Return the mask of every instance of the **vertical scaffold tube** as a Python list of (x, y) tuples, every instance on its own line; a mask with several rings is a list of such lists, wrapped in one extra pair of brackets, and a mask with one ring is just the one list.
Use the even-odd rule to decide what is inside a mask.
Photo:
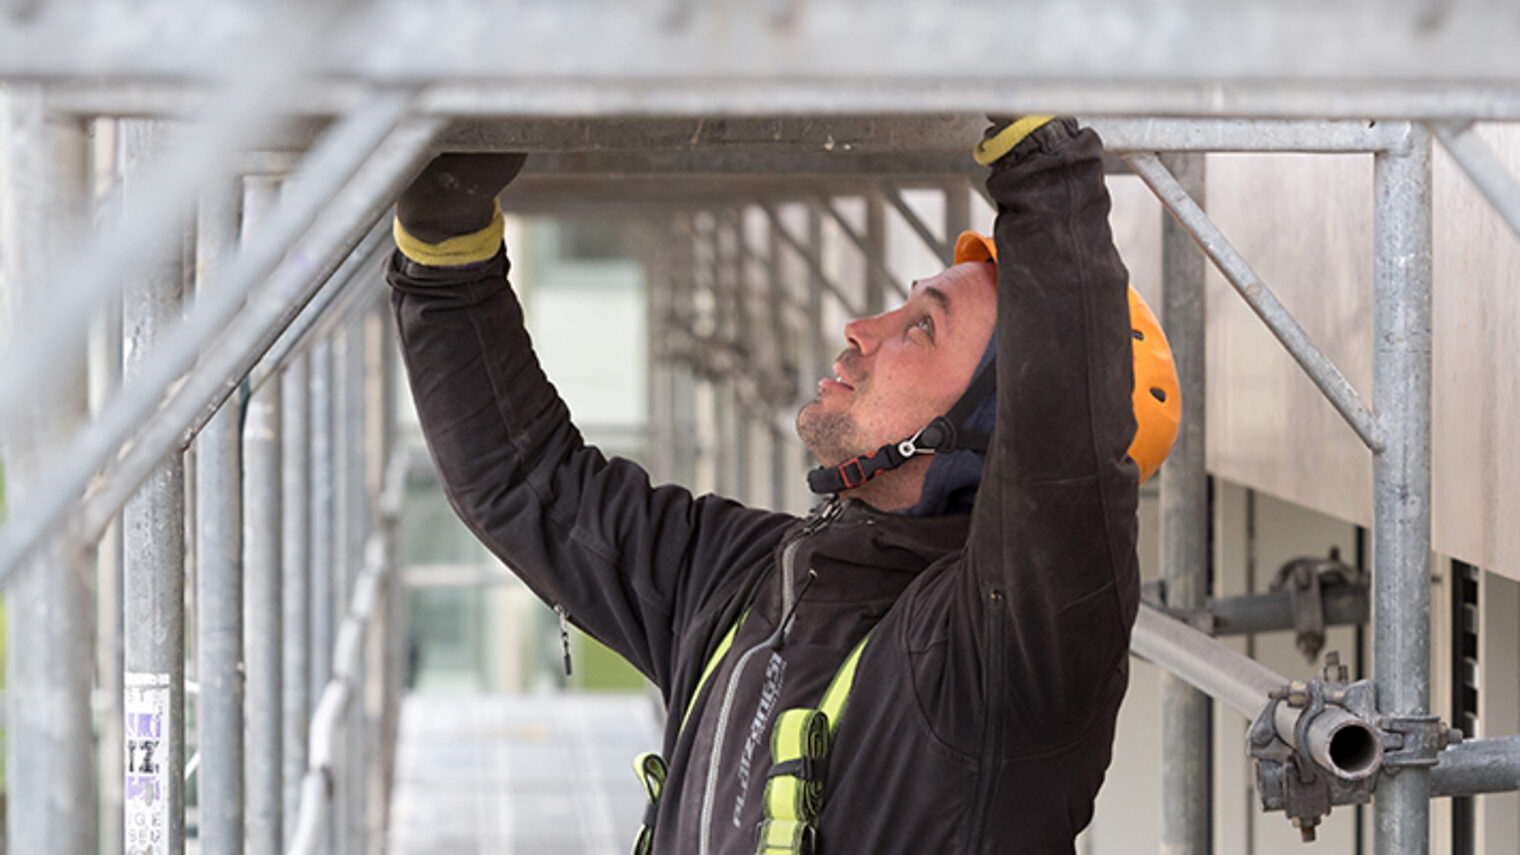
[[(375, 527), (384, 527), (382, 579), (378, 618), (371, 632), (379, 634), (381, 682), (377, 753), (381, 767), (374, 784), (378, 829), (388, 829), (390, 821), (390, 796), (394, 782), (401, 693), (407, 651), (406, 588), (398, 570), (400, 555), (397, 521), (402, 511), (400, 505), (386, 505), (394, 457), (398, 453), (397, 430), (397, 398), (399, 390), (397, 333), (388, 298), (376, 300), (371, 313), (378, 334), (375, 379), (378, 395), (376, 418), (378, 442), (376, 450), (378, 500), (374, 510)], [(400, 475), (403, 493), (406, 476), (404, 472)]]
[[(278, 855), (283, 845), (281, 822), (282, 729), (281, 724), (282, 627), (281, 578), (282, 525), (281, 486), (281, 457), (282, 389), (279, 383), (266, 383), (249, 398), (244, 425), (244, 635), (246, 686), (245, 736), (247, 748), (245, 768), (246, 836), (248, 855)], [(279, 195), (279, 182), (270, 176), (248, 176), (244, 183), (243, 239), (246, 244), (256, 239), (275, 211)]]
[[(6, 593), (7, 709), (7, 851), (93, 855), (97, 844), (90, 697), (94, 658), (93, 621), (91, 609), (92, 547), (58, 538), (38, 550), (11, 581)], [(86, 144), (83, 126), (48, 116), (41, 89), (17, 85), (0, 89), (0, 157), (9, 180), (0, 190), (0, 292), (10, 317), (0, 319), (0, 340), (26, 327), (29, 315), (46, 310), (53, 285), (51, 259), (61, 248), (61, 240), (78, 226), (86, 198)], [(11, 507), (26, 500), (47, 480), (49, 459), (60, 451), (86, 418), (85, 340), (81, 333), (54, 354), (58, 380), (42, 398), (0, 427), (0, 446), (5, 454), (6, 495)]]
[[(769, 308), (771, 351), (773, 362), (769, 369), (778, 380), (791, 376), (795, 367), (788, 355), (796, 353), (795, 338), (791, 333), (792, 325), (790, 317), (794, 303), (790, 297), (781, 264), (781, 242), (772, 224), (766, 223), (766, 304)], [(795, 468), (788, 452), (787, 439), (772, 409), (774, 402), (767, 399), (765, 427), (768, 437), (770, 453), (770, 490), (769, 507), (778, 511), (788, 509), (788, 481)], [(780, 389), (782, 385), (778, 382), (765, 384), (767, 388), (773, 390)]]
[[(838, 342), (831, 340), (825, 321), (825, 284), (818, 271), (820, 267), (809, 264), (806, 285), (807, 318), (805, 336), (807, 342), (808, 366), (800, 381), (799, 398), (804, 401), (812, 399), (819, 378), (834, 376), (833, 365), (834, 357), (839, 351)], [(806, 242), (803, 248), (816, 258), (821, 257), (824, 244), (822, 211), (818, 203), (809, 203), (806, 208)], [(804, 447), (803, 458), (804, 471), (818, 464)], [(811, 506), (817, 499), (805, 486), (802, 492), (807, 505)]]
[[(366, 349), (364, 320), (361, 315), (343, 323), (339, 367), (337, 432), (337, 462), (341, 543), (339, 614), (346, 614), (365, 561), (365, 543), (369, 529), (369, 507), (367, 485), (367, 440)], [(354, 698), (345, 711), (339, 753), (339, 794), (334, 815), (339, 826), (340, 851), (346, 855), (360, 855), (367, 851), (364, 825), (366, 784), (364, 685), (362, 679), (367, 667), (361, 644), (358, 666), (350, 677), (359, 681), (353, 688)]]
[[(1423, 716), (1429, 712), (1430, 653), (1430, 579), (1431, 297), (1432, 257), (1430, 138), (1423, 126), (1409, 124), (1407, 148), (1375, 154), (1374, 175), (1375, 322), (1373, 376), (1375, 410), (1387, 443), (1384, 451), (1374, 456), (1374, 571), (1375, 667), (1380, 712), (1385, 716)], [(1427, 852), (1429, 837), (1429, 770), (1412, 766), (1381, 779), (1374, 799), (1375, 851), (1380, 855), (1410, 855)]]
[(725, 301), (730, 313), (728, 342), (737, 358), (730, 361), (724, 385), (733, 411), (733, 433), (719, 441), (732, 444), (733, 497), (746, 504), (755, 504), (755, 491), (752, 478), (754, 450), (753, 436), (754, 400), (746, 401), (740, 375), (756, 375), (752, 320), (750, 312), (748, 267), (744, 250), (746, 243), (742, 208), (729, 208), (722, 211), (718, 221), (719, 282), (728, 293), (720, 293), (720, 301)]
[[(104, 707), (99, 709), (97, 759), (100, 799), (98, 823), (101, 853), (123, 852), (123, 809), (125, 770), (123, 699), (123, 593), (122, 566), (123, 544), (119, 515), (114, 515), (96, 546), (98, 565), (96, 606), (98, 691), (105, 695)], [(99, 361), (99, 387), (108, 397), (121, 388), (122, 300), (119, 291), (106, 300), (101, 312), (102, 327), (101, 344), (105, 358)], [(92, 142), (96, 186), (92, 196), (100, 200), (100, 188), (114, 187), (117, 179), (116, 120), (96, 119)]]
[[(325, 684), (330, 680), (335, 633), (335, 602), (334, 579), (336, 564), (336, 524), (335, 491), (333, 342), (330, 333), (316, 341), (310, 354), (311, 508), (311, 541), (310, 672), (309, 695), (314, 713)], [(333, 822), (324, 824), (322, 852), (331, 852)]]
[[(1189, 233), (1173, 217), (1162, 217), (1163, 322), (1177, 366), (1183, 409), (1177, 440), (1160, 474), (1161, 558), (1168, 606), (1183, 609), (1204, 608), (1208, 595), (1208, 519), (1204, 424), (1205, 364), (1205, 257)], [(1212, 700), (1171, 673), (1161, 673), (1162, 698), (1162, 855), (1204, 855), (1212, 850)], [(1197, 154), (1162, 158), (1191, 197), (1202, 206), (1205, 186), (1205, 155)]]
[[(199, 839), (206, 852), (242, 853), (244, 836), (243, 649), (243, 606), (241, 401), (236, 395), (217, 411), (196, 438), (196, 539), (198, 619), (196, 623), (199, 680), (202, 689), (199, 701)], [(237, 254), (239, 183), (230, 178), (203, 191), (197, 225), (196, 281), (199, 291)]]
[(647, 391), (648, 422), (647, 443), (651, 474), (656, 481), (672, 480), (675, 466), (674, 427), (670, 405), (672, 394), (674, 367), (668, 343), (676, 333), (671, 323), (673, 290), (670, 245), (673, 239), (670, 218), (651, 217), (647, 220), (650, 239), (643, 255), (646, 278), (646, 339), (649, 380)]
[(673, 367), (669, 417), (673, 431), (674, 465), (671, 476), (674, 481), (696, 489), (702, 449), (697, 412), (697, 391), (699, 379), (694, 370), (695, 346), (694, 324), (696, 312), (694, 306), (696, 257), (694, 244), (695, 236), (693, 217), (688, 213), (676, 214), (672, 224), (671, 255), (667, 265), (672, 283), (670, 323), (678, 325), (680, 334), (678, 340), (686, 342), (685, 351)]
[[(124, 507), (124, 698), (127, 772), (124, 825), (128, 852), (143, 848), (142, 834), (157, 834), (168, 841), (168, 855), (183, 855), (185, 840), (185, 746), (184, 731), (185, 589), (185, 488), (183, 455), (172, 452)], [(124, 384), (129, 384), (150, 353), (181, 315), (182, 274), (180, 253), (175, 252), (140, 271), (131, 271), (124, 300)], [(120, 129), (125, 209), (130, 217), (135, 182), (144, 173), (144, 159), (162, 151), (163, 124), (145, 120), (123, 120)]]
[(281, 849), (288, 848), (298, 812), (301, 784), (307, 765), (307, 742), (310, 713), (311, 645), (310, 476), (309, 356), (300, 354), (292, 359), (280, 377), (283, 411), (282, 436), (282, 587), (282, 679), (283, 735), (282, 740), (284, 841)]

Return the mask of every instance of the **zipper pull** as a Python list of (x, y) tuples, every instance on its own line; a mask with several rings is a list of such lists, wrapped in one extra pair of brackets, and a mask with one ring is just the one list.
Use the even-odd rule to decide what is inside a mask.
[(569, 629), (567, 613), (563, 606), (555, 603), (553, 609), (559, 619), (559, 629), (563, 652), (565, 674), (568, 678), (572, 673), (572, 668)]
[(782, 649), (789, 626), (794, 619), (796, 610), (802, 598), (818, 575), (815, 569), (810, 568), (807, 572), (807, 576), (797, 594), (790, 608), (783, 617), (779, 625), (769, 641), (773, 651), (778, 652)]
[(844, 504), (835, 496), (831, 496), (820, 506), (816, 507), (805, 524), (801, 534), (808, 535), (814, 533), (825, 526), (841, 513)]

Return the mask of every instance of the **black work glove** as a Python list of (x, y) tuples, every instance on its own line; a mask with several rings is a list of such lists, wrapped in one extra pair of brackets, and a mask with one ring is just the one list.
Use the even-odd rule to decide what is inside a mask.
[(526, 160), (526, 154), (449, 153), (437, 156), (400, 196), (396, 204), (396, 215), (400, 225), (409, 235), (424, 243), (437, 244), (453, 237), (472, 234), (490, 226), (496, 215), (496, 198), (521, 170)]

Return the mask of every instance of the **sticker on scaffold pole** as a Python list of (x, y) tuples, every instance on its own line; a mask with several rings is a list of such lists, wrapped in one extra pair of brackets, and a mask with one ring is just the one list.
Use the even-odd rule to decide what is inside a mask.
[(172, 720), (170, 678), (169, 674), (129, 672), (124, 675), (125, 777), (124, 808), (124, 846), (126, 855), (169, 855), (169, 776), (174, 768), (169, 736)]

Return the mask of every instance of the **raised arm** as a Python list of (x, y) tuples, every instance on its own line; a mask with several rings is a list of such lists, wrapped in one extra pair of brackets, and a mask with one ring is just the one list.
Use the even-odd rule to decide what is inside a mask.
[(1126, 454), (1136, 428), (1132, 410), (1132, 356), (1126, 272), (1112, 241), (1099, 138), (1090, 130), (1078, 130), (1074, 119), (1058, 119), (1036, 129), (993, 164), (987, 186), (997, 209), (994, 235), (998, 251), (997, 418), (965, 558), (988, 618), (1004, 625), (987, 656), (1000, 663), (1014, 703), (1010, 723), (1010, 752), (1048, 750), (1063, 739), (1085, 733), (1093, 718), (1116, 708), (1139, 593), (1135, 551), (1137, 470)]
[(522, 165), (497, 156), (473, 155), (437, 159), (398, 202), (397, 244), (387, 272), (405, 361), (422, 426), (450, 502), (469, 528), (546, 602), (564, 607), (572, 620), (625, 657), (663, 688), (669, 688), (674, 642), (698, 607), (726, 581), (724, 572), (751, 565), (773, 543), (789, 517), (746, 509), (716, 497), (695, 498), (679, 486), (651, 487), (644, 471), (630, 461), (607, 457), (582, 442), (565, 405), (539, 366), (523, 323), (523, 312), (509, 285), (496, 195)]

